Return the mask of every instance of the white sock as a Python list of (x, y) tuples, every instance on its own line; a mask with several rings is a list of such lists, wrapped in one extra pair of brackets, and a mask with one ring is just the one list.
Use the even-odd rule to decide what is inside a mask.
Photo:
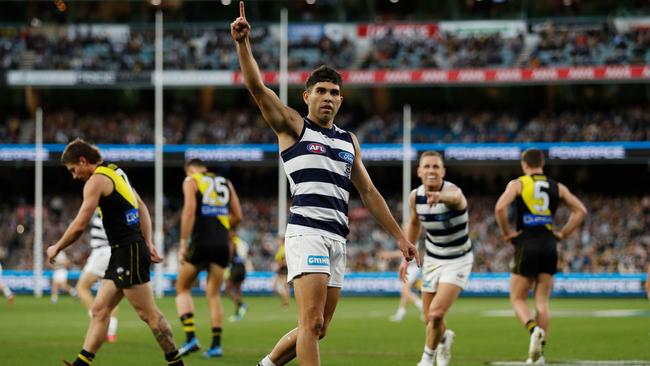
[(270, 359), (270, 358), (268, 355), (258, 363), (257, 366), (276, 366)]
[(88, 310), (88, 314), (89, 318), (93, 319), (92, 318), (92, 311), (90, 310)]
[(111, 317), (110, 320), (108, 330), (108, 336), (115, 336), (116, 334), (118, 323), (118, 319), (115, 317)]
[(406, 309), (402, 307), (399, 307), (395, 315), (397, 316), (395, 317), (403, 317), (406, 313)]
[(420, 310), (422, 310), (423, 304), (421, 299), (419, 299), (415, 302), (415, 306)]
[(433, 364), (433, 362), (435, 358), (435, 350), (433, 350), (426, 345), (425, 345), (421, 360), (422, 361)]

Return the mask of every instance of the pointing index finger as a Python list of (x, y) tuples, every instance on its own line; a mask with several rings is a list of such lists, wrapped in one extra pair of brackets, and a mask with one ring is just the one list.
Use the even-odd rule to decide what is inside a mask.
[(245, 9), (244, 2), (243, 0), (239, 2), (240, 17), (241, 17), (245, 19)]

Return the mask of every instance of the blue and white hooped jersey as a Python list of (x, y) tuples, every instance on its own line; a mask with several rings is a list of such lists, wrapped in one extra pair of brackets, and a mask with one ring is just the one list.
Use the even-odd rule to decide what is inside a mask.
[(351, 133), (334, 126), (330, 129), (322, 128), (304, 117), (304, 126), (298, 141), (292, 146), (281, 153), (284, 168), (290, 183), (290, 189), (293, 200), (288, 219), (287, 229), (285, 235), (298, 234), (318, 234), (344, 242), (349, 231), (348, 208), (349, 194), (352, 184), (350, 179), (355, 151)]
[[(459, 258), (471, 252), (472, 248), (472, 244), (468, 234), (468, 212), (466, 207), (464, 210), (451, 210), (445, 204), (441, 203), (431, 205), (427, 204), (427, 198), (425, 192), (425, 187), (422, 185), (416, 189), (416, 212), (420, 221), (426, 232), (425, 246), (427, 255), (437, 259), (454, 259)], [(453, 183), (447, 181), (443, 181), (443, 187), (447, 184), (453, 185)]]
[(92, 249), (96, 249), (110, 246), (106, 233), (104, 229), (101, 217), (99, 210), (96, 210), (90, 222), (90, 234), (91, 238), (90, 242), (90, 246)]

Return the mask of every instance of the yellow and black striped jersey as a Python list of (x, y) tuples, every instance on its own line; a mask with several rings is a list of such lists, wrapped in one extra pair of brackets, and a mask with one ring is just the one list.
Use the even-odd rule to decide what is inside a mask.
[(113, 245), (134, 239), (141, 239), (142, 235), (140, 227), (139, 206), (136, 194), (129, 182), (128, 178), (122, 169), (114, 164), (102, 164), (95, 169), (94, 174), (100, 174), (105, 176), (113, 182), (114, 188), (112, 192), (108, 196), (100, 197), (99, 204), (99, 210), (106, 235), (110, 244)]
[(198, 188), (196, 195), (197, 202), (195, 214), (195, 222), (193, 230), (192, 239), (193, 245), (196, 241), (208, 243), (212, 241), (218, 241), (228, 243), (227, 233), (230, 228), (229, 205), (230, 207), (230, 192), (227, 179), (209, 172), (192, 174), (191, 177), (196, 183)]
[(517, 206), (517, 231), (522, 230), (524, 235), (528, 233), (552, 233), (554, 216), (559, 202), (559, 196), (558, 183), (542, 174), (534, 174), (522, 176), (518, 178), (522, 185), (521, 194), (516, 198)]

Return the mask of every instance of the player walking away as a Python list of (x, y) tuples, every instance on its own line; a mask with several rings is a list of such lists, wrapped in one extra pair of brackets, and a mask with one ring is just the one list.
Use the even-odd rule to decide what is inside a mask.
[[(461, 189), (451, 182), (444, 180), (446, 172), (442, 156), (433, 150), (421, 153), (417, 173), (423, 184), (409, 194), (410, 219), (406, 227), (407, 238), (412, 242), (418, 239), (422, 226), (426, 230), (425, 241), (425, 249), (426, 255), (423, 260), (422, 271), (423, 282), (422, 286), (423, 310), (426, 321), (426, 333), (424, 350), (418, 366), (433, 365), (434, 357), (438, 366), (449, 365), (451, 358), (451, 347), (455, 334), (447, 328), (445, 318), (448, 311), (468, 282), (473, 263), (472, 243), (468, 236), (468, 216), (467, 201)], [(402, 262), (400, 269), (400, 277), (405, 281), (408, 263)]]
[(12, 305), (14, 302), (15, 296), (9, 287), (4, 282), (2, 278), (2, 273), (3, 271), (1, 263), (0, 266), (0, 289), (6, 298), (9, 305)]
[[(91, 289), (95, 283), (103, 278), (108, 267), (111, 255), (111, 248), (105, 231), (102, 222), (100, 210), (96, 210), (90, 222), (90, 246), (92, 250), (83, 269), (76, 288), (79, 297), (83, 305), (88, 311), (90, 317), (92, 318), (92, 305), (94, 300)], [(117, 326), (118, 322), (117, 318), (118, 306), (116, 306), (111, 313), (106, 341), (113, 342), (117, 341)]]
[(274, 258), (275, 260), (275, 274), (272, 286), (274, 293), (280, 297), (282, 301), (281, 308), (287, 310), (289, 305), (290, 291), (289, 283), (287, 281), (288, 269), (286, 259), (285, 244), (284, 235), (280, 234), (276, 235), (276, 240), (278, 247)]
[(112, 250), (109, 264), (92, 307), (92, 318), (80, 353), (72, 364), (64, 361), (67, 365), (78, 366), (86, 366), (91, 364), (95, 355), (105, 340), (112, 311), (125, 296), (141, 319), (147, 323), (164, 353), (168, 365), (177, 366), (184, 365), (176, 349), (171, 329), (167, 321), (155, 304), (150, 282), (150, 262), (159, 263), (162, 259), (156, 251), (152, 239), (151, 219), (147, 208), (138, 194), (132, 187), (124, 171), (113, 164), (104, 164), (99, 149), (80, 139), (76, 139), (67, 145), (60, 159), (74, 178), (85, 181), (83, 192), (83, 201), (77, 215), (60, 239), (53, 245), (47, 248), (47, 255), (50, 262), (64, 249), (75, 242), (82, 234), (97, 208), (101, 209), (103, 225)]
[(76, 296), (77, 294), (76, 290), (68, 284), (68, 269), (72, 264), (65, 253), (61, 251), (57, 256), (54, 263), (51, 263), (51, 267), (53, 268), (51, 292), (50, 302), (54, 304), (58, 302), (59, 289), (63, 290), (71, 296)]
[(334, 125), (334, 119), (343, 99), (340, 93), (341, 77), (334, 69), (323, 66), (313, 71), (307, 81), (303, 98), (308, 107), (308, 115), (303, 118), (294, 110), (284, 105), (273, 91), (264, 85), (248, 39), (250, 29), (242, 1), (240, 5), (240, 15), (231, 25), (231, 34), (235, 41), (244, 82), (260, 109), (265, 120), (277, 135), (284, 169), (289, 179), (293, 201), (285, 234), (288, 280), (293, 283), (299, 316), (298, 326), (279, 340), (272, 352), (261, 361), (260, 365), (283, 365), (296, 357), (301, 366), (320, 365), (319, 340), (325, 336), (337, 304), (345, 270), (345, 241), (349, 231), (347, 211), (350, 190), (355, 186), (368, 210), (396, 240), (405, 257), (410, 260), (417, 256), (415, 247), (407, 241), (402, 231), (392, 216), (385, 201), (373, 184), (362, 162), (360, 148), (355, 135)]
[(246, 277), (247, 267), (249, 260), (248, 256), (249, 250), (249, 244), (243, 240), (233, 231), (231, 231), (231, 242), (233, 246), (233, 252), (231, 264), (227, 278), (225, 289), (226, 295), (229, 296), (235, 305), (235, 314), (229, 317), (229, 321), (234, 322), (242, 320), (248, 310), (248, 306), (243, 300), (241, 288)]
[[(413, 260), (409, 264), (406, 270), (406, 279), (402, 284), (400, 292), (400, 296), (399, 305), (396, 313), (390, 316), (388, 320), (395, 322), (401, 322), (405, 317), (407, 309), (406, 309), (409, 302), (414, 304), (421, 313), (422, 309), (422, 299), (411, 290), (416, 286), (418, 282), (421, 282), (422, 274), (421, 270)], [(398, 251), (382, 252), (380, 255), (381, 259), (390, 260), (396, 258), (401, 258), (401, 252)]]
[[(543, 349), (548, 334), (550, 318), (549, 298), (552, 290), (553, 276), (557, 271), (557, 241), (569, 236), (583, 221), (587, 211), (582, 202), (570, 192), (566, 186), (544, 175), (544, 156), (542, 150), (531, 148), (522, 153), (521, 166), (525, 175), (510, 181), (495, 206), (495, 215), (504, 240), (515, 245), (515, 257), (511, 280), (511, 290), (510, 299), (516, 316), (531, 334), (527, 363), (544, 364)], [(559, 202), (566, 204), (571, 212), (569, 219), (562, 229), (558, 231), (554, 230), (553, 220)], [(508, 206), (516, 201), (516, 231), (512, 231), (508, 221)], [(534, 319), (526, 302), (531, 288), (533, 289), (536, 314)]]
[(195, 334), (194, 307), (191, 292), (192, 286), (200, 271), (206, 269), (207, 275), (206, 295), (209, 307), (212, 330), (212, 345), (203, 355), (207, 357), (222, 357), (221, 341), (223, 317), (223, 308), (220, 294), (224, 276), (224, 269), (228, 267), (230, 256), (230, 248), (229, 231), (235, 228), (241, 220), (242, 213), (237, 194), (231, 182), (208, 171), (206, 165), (199, 159), (192, 159), (185, 164), (186, 175), (182, 187), (184, 198), (184, 204), (181, 217), (179, 257), (180, 261), (179, 273), (176, 285), (176, 307), (186, 335), (186, 340), (179, 350), (182, 356), (200, 350), (200, 344)]

